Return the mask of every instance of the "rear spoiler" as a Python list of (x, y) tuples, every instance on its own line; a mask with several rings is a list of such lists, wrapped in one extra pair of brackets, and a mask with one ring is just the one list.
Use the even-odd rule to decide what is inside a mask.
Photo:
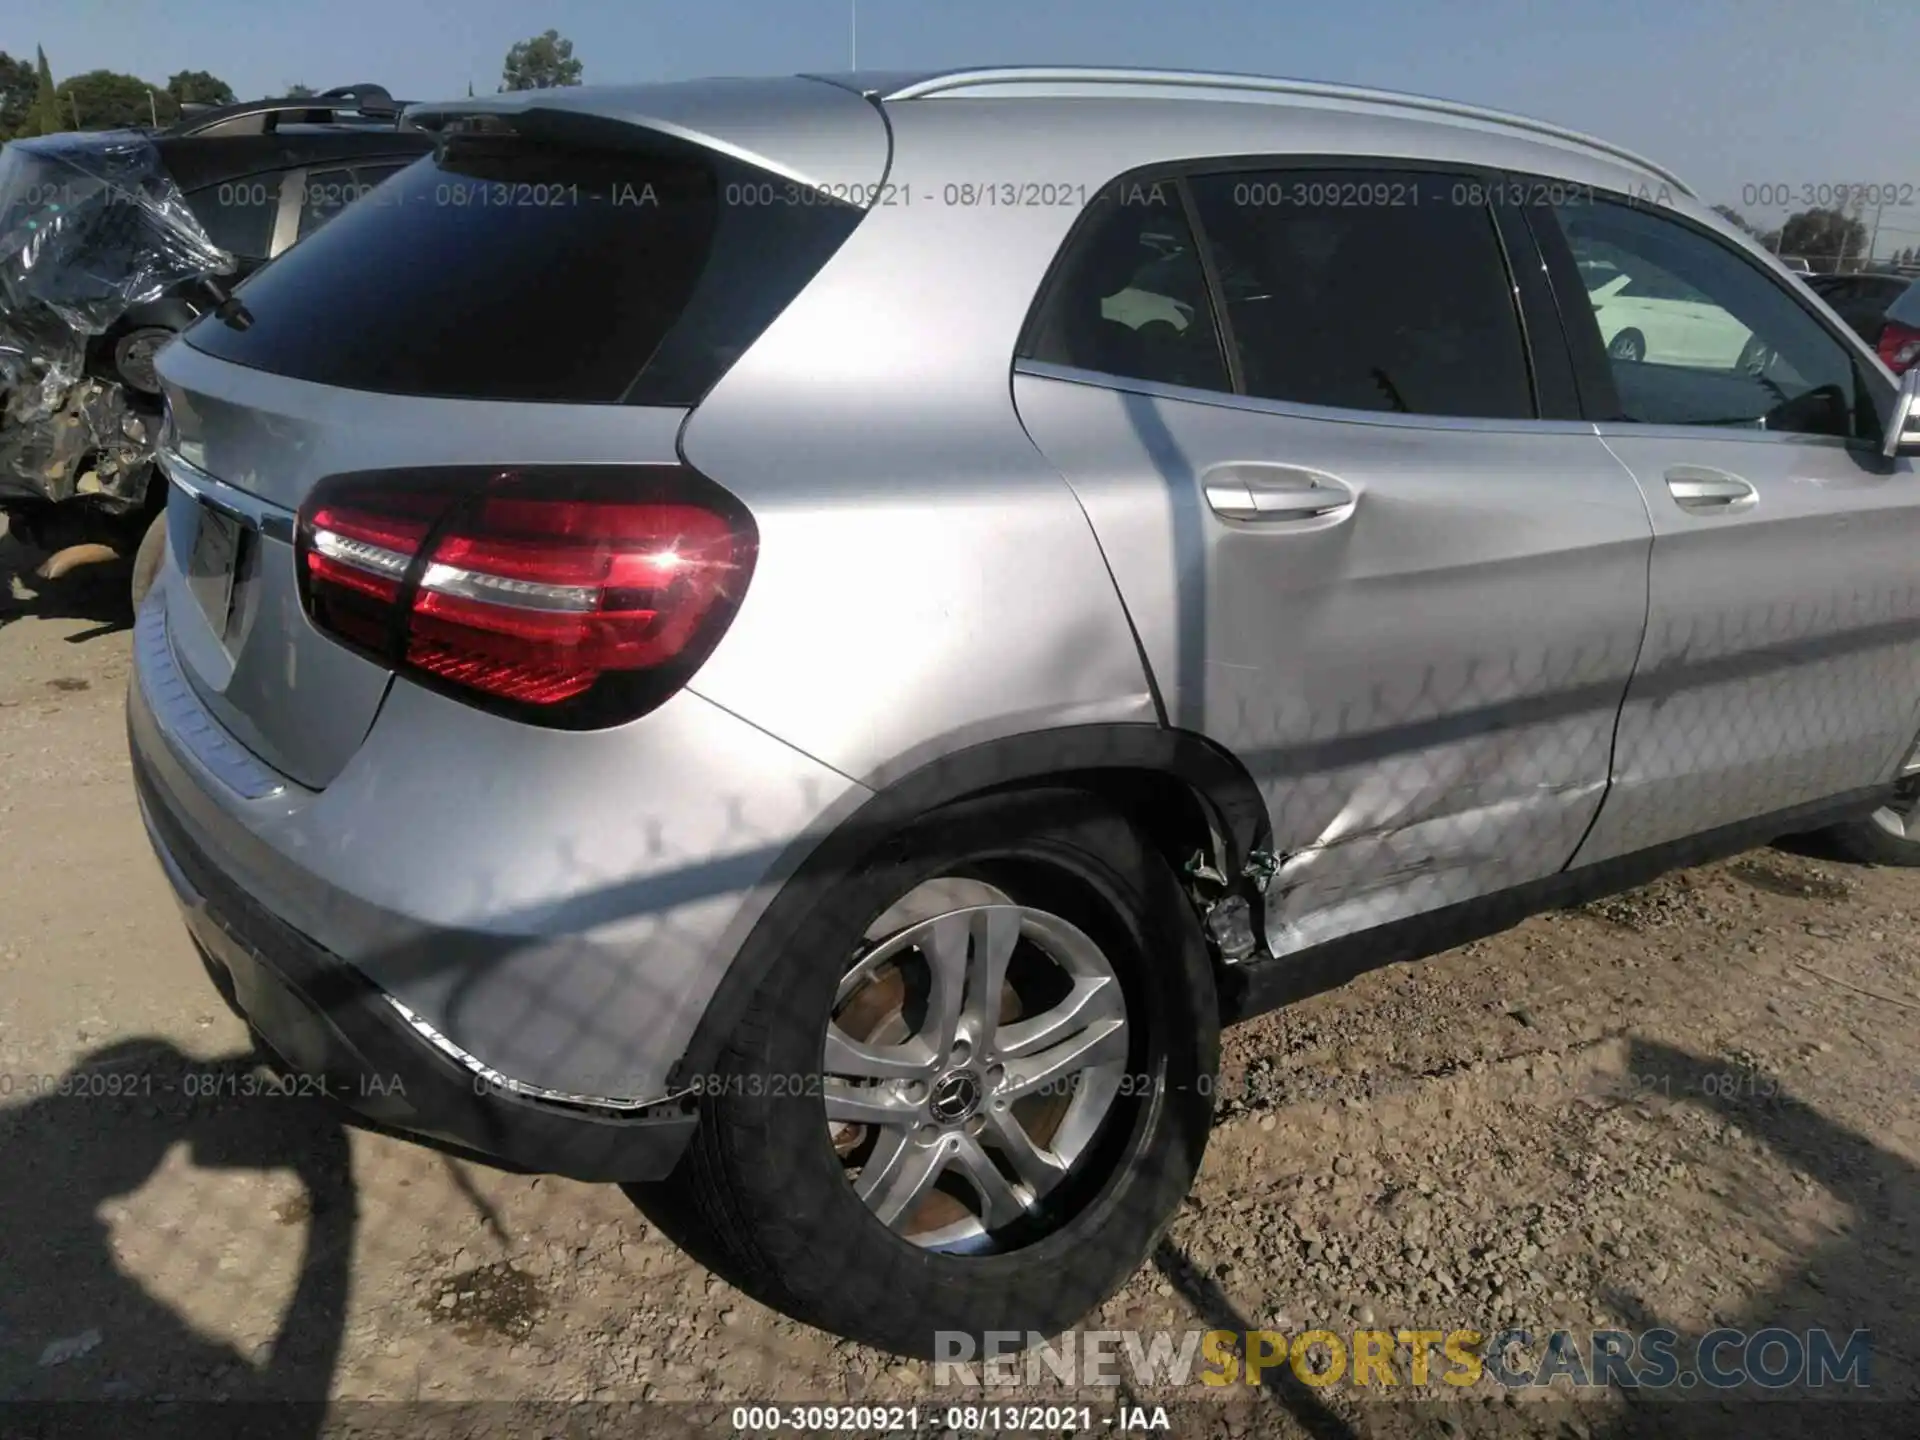
[(647, 85), (549, 88), (408, 105), (404, 123), (433, 133), (504, 131), (613, 147), (646, 133), (716, 153), (863, 207), (887, 171), (892, 148), (883, 118), (872, 104), (840, 87), (800, 77), (701, 80)]

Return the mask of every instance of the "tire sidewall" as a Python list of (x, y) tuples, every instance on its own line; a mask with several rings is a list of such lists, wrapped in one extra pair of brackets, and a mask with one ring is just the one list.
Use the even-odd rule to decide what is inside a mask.
[[(1195, 921), (1166, 863), (1148, 852), (1130, 827), (1087, 796), (1057, 791), (964, 804), (939, 812), (897, 837), (814, 908), (763, 984), (723, 1060), (721, 1083), (760, 1075), (759, 1093), (724, 1093), (702, 1099), (702, 1129), (721, 1142), (726, 1180), (752, 1210), (785, 1196), (786, 1223), (750, 1226), (766, 1273), (820, 1324), (905, 1352), (931, 1355), (934, 1330), (1010, 1328), (1050, 1333), (1076, 1320), (1125, 1281), (1190, 1188), (1210, 1127), (1219, 1030), (1210, 964)], [(872, 919), (921, 882), (984, 856), (1058, 868), (1106, 914), (1067, 914), (1100, 944), (1128, 992), (1129, 1030), (1161, 1081), (1144, 1102), (1129, 1102), (1131, 1130), (1117, 1164), (1093, 1198), (1059, 1229), (1007, 1254), (963, 1258), (928, 1252), (889, 1231), (854, 1193), (830, 1145), (816, 1080), (831, 999)]]
[(1920, 868), (1920, 840), (1899, 837), (1890, 833), (1870, 818), (1863, 818), (1832, 827), (1826, 832), (1836, 848), (1846, 858), (1862, 863), (1899, 868)]

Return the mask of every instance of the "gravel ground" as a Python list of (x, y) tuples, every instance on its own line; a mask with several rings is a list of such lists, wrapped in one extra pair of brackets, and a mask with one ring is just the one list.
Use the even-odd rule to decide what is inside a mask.
[[(1920, 1163), (1918, 874), (1850, 866), (1801, 845), (1755, 852), (1359, 982), (1227, 1034), (1217, 1125), (1202, 1180), (1159, 1251), (1086, 1329), (1670, 1329), (1692, 1338), (1721, 1325), (1873, 1332), (1873, 1392), (1905, 1404), (1822, 1410), (1800, 1433), (1920, 1433), (1915, 1338)], [(927, 1365), (866, 1351), (782, 1319), (713, 1278), (656, 1234), (617, 1189), (503, 1174), (355, 1128), (318, 1102), (259, 1093), (245, 1035), (204, 982), (143, 839), (128, 786), (120, 715), (129, 646), (113, 573), (85, 577), (40, 596), (6, 573), (22, 556), (0, 536), (0, 1256), (0, 1398), (602, 1401), (951, 1403)], [(1128, 1386), (1133, 1401), (1172, 1404), (1179, 1433), (1393, 1435), (1626, 1433), (1653, 1411), (1627, 1402), (1576, 1405), (1562, 1380), (1546, 1393), (1410, 1385), (1403, 1348), (1396, 1389), (1312, 1388), (1277, 1370), (1262, 1389)], [(1657, 1414), (1685, 1432), (1752, 1433), (1759, 1412), (1744, 1394)], [(1047, 1379), (988, 1398), (1043, 1401), (1114, 1396)], [(107, 1074), (142, 1076), (132, 1097), (82, 1093)]]

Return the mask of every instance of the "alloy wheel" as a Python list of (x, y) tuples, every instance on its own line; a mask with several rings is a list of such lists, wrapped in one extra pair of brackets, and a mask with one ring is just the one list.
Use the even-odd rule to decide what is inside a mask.
[(1906, 840), (1920, 839), (1920, 774), (1904, 778), (1898, 785), (1888, 803), (1872, 813), (1871, 820), (1882, 830), (1897, 839)]
[(922, 886), (879, 919), (839, 985), (823, 1048), (823, 1100), (830, 1138), (856, 1193), (875, 1216), (904, 1238), (923, 1248), (974, 1253), (1012, 1248), (1005, 1232), (1046, 1218), (1047, 1202), (1086, 1151), (1124, 1085), (1129, 1041), (1126, 1003), (1116, 971), (1093, 939), (1069, 921), (979, 881), (944, 879)]

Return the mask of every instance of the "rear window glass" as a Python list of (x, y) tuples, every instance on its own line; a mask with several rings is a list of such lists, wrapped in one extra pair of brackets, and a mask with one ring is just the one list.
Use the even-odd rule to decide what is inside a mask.
[(765, 207), (722, 204), (744, 166), (689, 147), (669, 151), (561, 149), (512, 137), (458, 137), (351, 206), (240, 287), (244, 327), (211, 317), (188, 332), (188, 344), (224, 359), (300, 379), (356, 389), (437, 397), (590, 403), (691, 404), (817, 271), (856, 223), (861, 212), (833, 202)]

